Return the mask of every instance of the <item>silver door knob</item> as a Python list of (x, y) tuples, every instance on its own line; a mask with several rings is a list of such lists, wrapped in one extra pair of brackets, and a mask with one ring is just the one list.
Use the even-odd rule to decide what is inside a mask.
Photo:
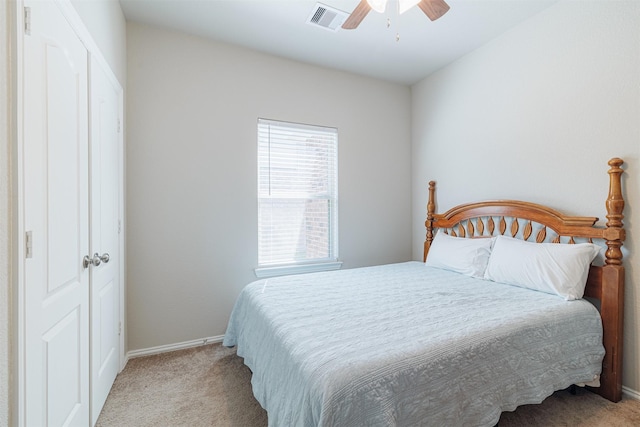
[(99, 254), (98, 253), (94, 253), (94, 255), (91, 261), (92, 264), (97, 267), (98, 266), (101, 264), (102, 260)]
[(91, 265), (98, 267), (101, 263), (108, 263), (110, 259), (110, 257), (108, 253), (104, 253), (103, 255), (99, 255), (99, 253), (94, 253), (93, 257), (92, 259), (89, 255), (85, 255), (83, 258), (83, 268), (87, 268)]

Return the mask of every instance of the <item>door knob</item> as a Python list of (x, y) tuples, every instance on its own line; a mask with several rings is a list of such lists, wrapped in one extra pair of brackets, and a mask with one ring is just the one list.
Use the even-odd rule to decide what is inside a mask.
[(101, 264), (102, 260), (98, 253), (94, 253), (92, 260), (91, 258), (91, 263), (95, 266), (97, 267), (98, 266)]
[(108, 263), (110, 259), (110, 257), (108, 253), (104, 253), (104, 254), (100, 256), (99, 253), (94, 253), (93, 258), (92, 259), (89, 255), (85, 255), (83, 258), (83, 266), (85, 269), (89, 267), (89, 265), (98, 266), (102, 263)]

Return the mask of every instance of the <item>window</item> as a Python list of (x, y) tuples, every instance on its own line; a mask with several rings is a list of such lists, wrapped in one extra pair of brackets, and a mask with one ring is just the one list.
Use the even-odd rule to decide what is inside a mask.
[(337, 129), (260, 119), (258, 123), (258, 202), (259, 268), (255, 271), (259, 277), (294, 272), (314, 271), (338, 268), (337, 257)]

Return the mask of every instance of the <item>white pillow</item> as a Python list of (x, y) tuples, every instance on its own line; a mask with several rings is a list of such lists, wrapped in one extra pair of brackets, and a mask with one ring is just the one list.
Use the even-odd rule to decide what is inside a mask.
[(558, 295), (568, 300), (581, 299), (583, 296), (590, 264), (600, 251), (600, 247), (590, 243), (570, 244), (548, 243), (535, 243), (498, 235), (493, 247), (485, 275), (485, 279)]
[(431, 244), (425, 264), (429, 266), (453, 271), (474, 277), (483, 278), (491, 250), (493, 238), (463, 238), (453, 237), (440, 231), (437, 234)]

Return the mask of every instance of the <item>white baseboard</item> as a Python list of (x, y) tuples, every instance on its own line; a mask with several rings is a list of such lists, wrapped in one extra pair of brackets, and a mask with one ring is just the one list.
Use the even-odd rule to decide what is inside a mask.
[(637, 391), (624, 386), (622, 388), (623, 394), (630, 398), (637, 400), (640, 400), (640, 392)]
[(124, 365), (131, 359), (141, 357), (175, 351), (209, 344), (218, 343), (223, 341), (224, 335), (216, 336), (203, 338), (189, 341), (153, 347), (144, 349), (134, 350), (127, 352)]

